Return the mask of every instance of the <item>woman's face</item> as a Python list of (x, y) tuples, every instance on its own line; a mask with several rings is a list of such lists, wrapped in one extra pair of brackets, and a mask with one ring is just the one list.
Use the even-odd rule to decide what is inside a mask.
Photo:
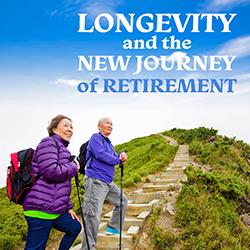
[(53, 129), (53, 132), (61, 137), (66, 141), (70, 142), (70, 140), (73, 134), (73, 127), (71, 121), (67, 119), (62, 119), (59, 123), (57, 127)]

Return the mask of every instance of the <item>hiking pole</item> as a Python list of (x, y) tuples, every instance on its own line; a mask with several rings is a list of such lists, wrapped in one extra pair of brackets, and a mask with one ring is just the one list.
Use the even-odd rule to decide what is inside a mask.
[(80, 192), (80, 188), (78, 174), (75, 177), (75, 182), (76, 184), (78, 197), (81, 210), (81, 214), (82, 218), (83, 226), (84, 231), (87, 245), (87, 249), (90, 250), (88, 238), (87, 233), (86, 223), (85, 223), (83, 211), (83, 205), (82, 198)]
[(120, 192), (121, 190), (120, 197), (120, 231), (119, 246), (119, 250), (121, 250), (122, 244), (122, 204), (123, 192), (122, 188), (123, 174), (124, 167), (122, 162), (120, 162), (119, 166), (121, 170), (120, 181)]

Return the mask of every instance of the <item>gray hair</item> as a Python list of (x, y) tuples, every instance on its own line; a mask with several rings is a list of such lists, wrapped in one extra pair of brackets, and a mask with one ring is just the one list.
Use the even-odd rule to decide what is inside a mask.
[(99, 118), (98, 125), (99, 128), (100, 124), (105, 122), (109, 120), (111, 121), (112, 120), (108, 117), (104, 117), (100, 119)]
[(70, 121), (71, 123), (72, 121), (69, 117), (62, 115), (57, 115), (56, 117), (52, 118), (52, 120), (50, 122), (49, 127), (48, 125), (47, 129), (49, 136), (53, 135), (54, 131), (53, 133), (53, 129), (57, 128), (58, 124), (64, 119), (66, 119)]

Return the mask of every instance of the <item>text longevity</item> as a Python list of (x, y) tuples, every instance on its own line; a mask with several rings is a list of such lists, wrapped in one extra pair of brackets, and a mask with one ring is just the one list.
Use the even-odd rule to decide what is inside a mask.
[(237, 14), (233, 13), (188, 13), (184, 14), (178, 13), (158, 13), (154, 14), (150, 13), (144, 13), (138, 16), (133, 13), (126, 14), (118, 13), (113, 14), (107, 13), (102, 13), (96, 16), (94, 19), (88, 17), (87, 13), (79, 13), (79, 27), (78, 32), (89, 33), (97, 32), (106, 33), (111, 31), (132, 33), (136, 31), (143, 33), (155, 32), (156, 33), (171, 33), (174, 29), (181, 33), (189, 31), (192, 32), (215, 32), (215, 29), (220, 32), (231, 32), (231, 23)]

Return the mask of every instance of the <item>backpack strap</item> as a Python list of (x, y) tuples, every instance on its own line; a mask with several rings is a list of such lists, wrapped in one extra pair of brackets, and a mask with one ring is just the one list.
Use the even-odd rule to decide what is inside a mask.
[[(94, 155), (91, 153), (91, 155), (87, 161), (91, 158), (90, 162), (89, 167), (91, 167), (91, 165), (94, 158), (95, 158)], [(102, 142), (104, 146), (104, 139), (103, 136), (101, 136), (102, 137)], [(90, 151), (91, 152), (91, 151)]]
[[(55, 143), (58, 151), (58, 155), (59, 153), (59, 145), (57, 141), (52, 137), (50, 137)], [(35, 178), (35, 182), (36, 181), (41, 177), (41, 173), (39, 172)]]

